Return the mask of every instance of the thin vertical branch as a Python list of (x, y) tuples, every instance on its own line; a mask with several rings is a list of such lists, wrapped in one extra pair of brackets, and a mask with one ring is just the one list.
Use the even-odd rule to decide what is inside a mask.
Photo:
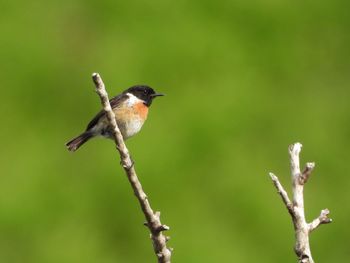
[(320, 225), (330, 223), (332, 219), (328, 218), (329, 211), (328, 209), (322, 210), (320, 216), (312, 221), (311, 223), (307, 223), (304, 210), (304, 199), (303, 195), (304, 185), (308, 180), (315, 166), (315, 163), (307, 163), (303, 172), (300, 171), (300, 167), (299, 156), (302, 146), (300, 143), (295, 143), (289, 147), (290, 162), (291, 166), (292, 186), (293, 199), (290, 201), (287, 193), (275, 175), (270, 172), (270, 176), (275, 186), (282, 198), (282, 200), (286, 206), (292, 218), (295, 231), (295, 245), (294, 249), (300, 263), (314, 263), (311, 252), (309, 241), (309, 234)]
[(155, 254), (156, 254), (159, 263), (170, 263), (171, 255), (171, 250), (167, 248), (166, 243), (169, 238), (163, 235), (162, 231), (169, 230), (168, 226), (162, 224), (160, 220), (160, 212), (153, 212), (148, 199), (137, 176), (132, 159), (131, 158), (128, 150), (124, 142), (123, 137), (118, 127), (115, 119), (115, 115), (111, 107), (105, 87), (104, 83), (98, 73), (95, 73), (91, 76), (96, 87), (96, 91), (100, 97), (103, 108), (106, 113), (109, 123), (112, 128), (116, 147), (119, 152), (121, 160), (121, 164), (123, 167), (130, 183), (133, 189), (134, 193), (138, 200), (146, 219), (145, 225), (149, 228)]

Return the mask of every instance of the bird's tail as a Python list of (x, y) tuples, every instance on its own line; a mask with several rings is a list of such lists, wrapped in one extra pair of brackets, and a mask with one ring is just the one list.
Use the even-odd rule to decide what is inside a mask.
[(91, 132), (87, 131), (74, 138), (68, 142), (66, 144), (68, 150), (73, 152), (75, 151), (86, 142), (93, 137), (93, 134)]

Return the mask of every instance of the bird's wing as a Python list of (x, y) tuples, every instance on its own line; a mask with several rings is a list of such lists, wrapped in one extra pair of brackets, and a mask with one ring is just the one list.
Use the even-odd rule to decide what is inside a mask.
[[(120, 105), (122, 100), (126, 99), (128, 95), (124, 94), (120, 94), (116, 96), (109, 100), (110, 104), (112, 108), (113, 109), (119, 106)], [(97, 124), (101, 117), (105, 115), (105, 111), (104, 110), (100, 110), (102, 111), (98, 112), (96, 116), (91, 120), (87, 126), (86, 130), (89, 130)]]

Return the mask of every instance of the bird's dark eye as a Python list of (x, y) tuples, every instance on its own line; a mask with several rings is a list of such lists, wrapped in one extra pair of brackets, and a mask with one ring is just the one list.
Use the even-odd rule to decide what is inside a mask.
[(144, 90), (144, 94), (147, 94), (147, 90)]

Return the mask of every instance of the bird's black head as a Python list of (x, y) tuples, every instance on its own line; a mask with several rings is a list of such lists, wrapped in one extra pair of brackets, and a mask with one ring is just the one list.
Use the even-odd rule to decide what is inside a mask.
[(150, 87), (145, 85), (137, 85), (131, 87), (125, 91), (124, 92), (125, 94), (129, 93), (144, 101), (144, 104), (148, 106), (150, 106), (154, 98), (160, 96), (164, 96), (163, 94), (157, 93)]

